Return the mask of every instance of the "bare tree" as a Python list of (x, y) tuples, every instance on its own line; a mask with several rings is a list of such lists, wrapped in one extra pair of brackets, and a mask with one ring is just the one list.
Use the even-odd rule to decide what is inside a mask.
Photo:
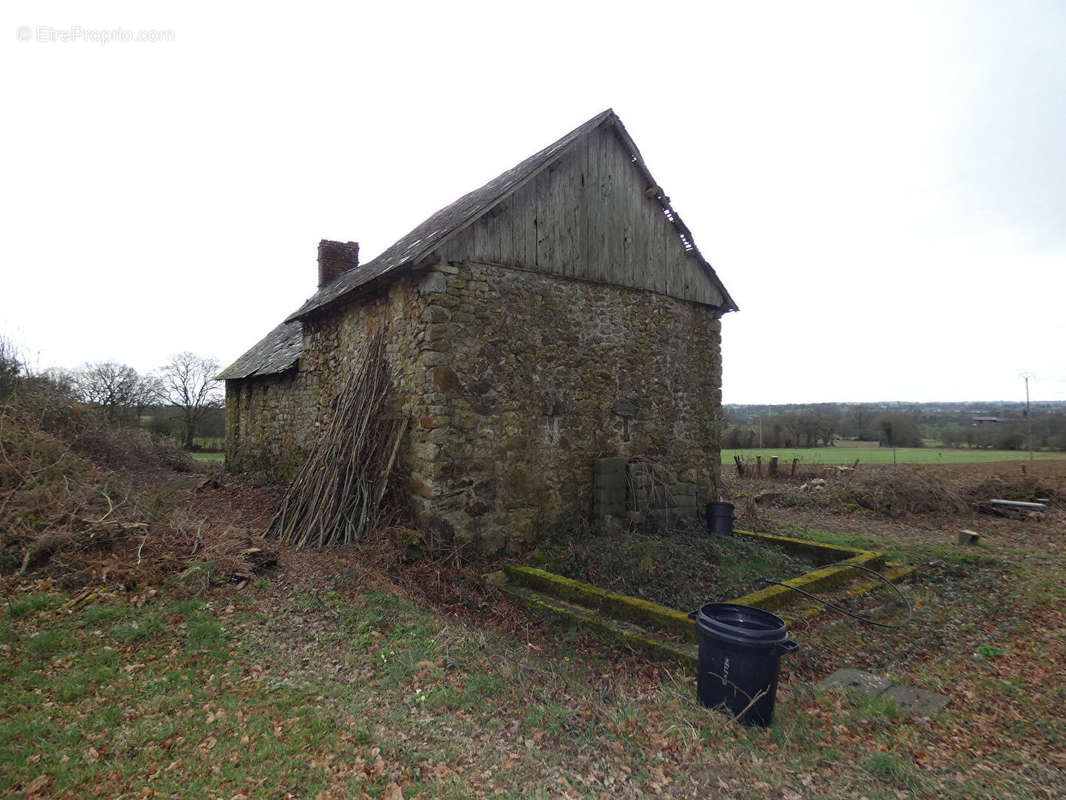
[(190, 352), (176, 354), (162, 369), (160, 377), (164, 394), (168, 402), (181, 410), (183, 447), (192, 448), (198, 426), (208, 409), (221, 407), (224, 403), (219, 381), (214, 377), (219, 370), (218, 362), (213, 359), (204, 358)]
[(864, 441), (877, 438), (873, 428), (874, 412), (870, 407), (862, 404), (856, 404), (849, 409), (845, 417), (845, 426), (856, 439)]
[(141, 376), (131, 367), (113, 362), (100, 362), (86, 365), (69, 376), (76, 396), (80, 401), (99, 407), (110, 422), (126, 419), (137, 420), (144, 408), (159, 399), (159, 382), (154, 376)]
[(24, 372), (24, 364), (12, 342), (5, 337), (0, 336), (0, 401), (4, 400), (13, 393), (18, 379)]

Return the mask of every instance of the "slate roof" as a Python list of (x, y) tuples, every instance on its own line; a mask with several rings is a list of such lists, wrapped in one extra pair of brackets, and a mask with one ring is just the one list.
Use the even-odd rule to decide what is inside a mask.
[(724, 300), (721, 310), (725, 312), (737, 310), (736, 305), (710, 265), (701, 255), (689, 230), (647, 168), (635, 144), (612, 109), (607, 109), (555, 142), (479, 188), (465, 195), (434, 214), (372, 260), (343, 273), (335, 280), (320, 289), (282, 323), (218, 377), (230, 379), (281, 372), (293, 366), (299, 358), (301, 343), (301, 318), (338, 300), (358, 288), (390, 272), (429, 261), (445, 240), (467, 228), (509, 195), (561, 158), (570, 146), (604, 125), (612, 125), (631, 155), (634, 165), (641, 170), (664, 214), (674, 227), (685, 250), (697, 258), (721, 292)]
[(261, 340), (216, 377), (221, 380), (242, 379), (255, 376), (281, 373), (295, 366), (301, 354), (302, 346), (302, 323), (298, 322), (283, 322), (273, 329)]

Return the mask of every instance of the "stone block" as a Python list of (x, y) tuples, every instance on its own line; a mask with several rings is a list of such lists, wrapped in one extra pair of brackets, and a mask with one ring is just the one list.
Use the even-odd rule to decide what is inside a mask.
[(928, 716), (938, 713), (948, 706), (951, 700), (948, 696), (910, 686), (901, 684), (889, 688), (880, 695), (895, 702), (897, 710), (904, 716)]
[(627, 485), (625, 477), (608, 473), (606, 474), (598, 474), (594, 476), (594, 487), (607, 489), (618, 490), (625, 492)]
[(439, 305), (434, 304), (426, 307), (423, 311), (421, 316), (423, 320), (429, 323), (441, 323), (448, 322), (451, 317), (451, 312), (447, 309)]
[(975, 545), (979, 543), (980, 535), (976, 532), (964, 529), (959, 531), (958, 536), (958, 544), (963, 545)]
[(819, 689), (845, 691), (849, 693), (865, 697), (874, 697), (882, 693), (893, 685), (891, 681), (886, 678), (865, 671), (849, 668), (841, 668), (815, 685)]
[(429, 294), (442, 293), (446, 291), (447, 287), (447, 281), (446, 276), (438, 272), (429, 272), (419, 284), (418, 289), (419, 293), (423, 295)]
[(620, 505), (624, 507), (626, 498), (625, 492), (607, 487), (603, 488), (597, 487), (593, 489), (593, 499), (594, 505)]
[(469, 431), (475, 429), (480, 419), (479, 415), (469, 412), (457, 412), (454, 417), (454, 426), (458, 429)]
[(426, 367), (432, 367), (448, 363), (448, 357), (444, 353), (428, 350), (421, 353), (420, 358), (422, 365)]
[(627, 462), (625, 458), (615, 457), (599, 459), (594, 463), (594, 485), (624, 485), (627, 473)]
[(462, 388), (461, 382), (455, 372), (451, 368), (441, 366), (432, 368), (432, 379), (434, 390), (447, 394), (452, 394), (461, 392)]
[(448, 323), (434, 323), (426, 325), (424, 332), (424, 340), (427, 342), (435, 342), (444, 339), (450, 339), (455, 333), (453, 324)]
[(409, 484), (411, 490), (414, 494), (424, 498), (432, 498), (435, 494), (434, 486), (432, 486), (419, 475), (412, 475)]

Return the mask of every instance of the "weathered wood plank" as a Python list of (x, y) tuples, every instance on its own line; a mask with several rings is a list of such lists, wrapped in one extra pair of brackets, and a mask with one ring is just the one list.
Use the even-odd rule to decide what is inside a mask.
[(513, 198), (511, 211), (512, 219), (512, 263), (533, 268), (537, 263), (537, 230), (539, 223), (536, 204), (535, 183), (531, 183), (521, 189)]
[(647, 268), (649, 239), (647, 231), (653, 221), (647, 206), (648, 200), (644, 195), (645, 185), (644, 174), (633, 164), (629, 151), (620, 149), (621, 157), (619, 174), (622, 178), (620, 211), (622, 215), (623, 257), (620, 279), (625, 286), (640, 287), (645, 279)]
[(563, 198), (563, 225), (567, 255), (566, 274), (573, 277), (584, 274), (586, 253), (585, 244), (586, 228), (584, 210), (586, 203), (586, 164), (587, 148), (575, 148), (574, 152), (568, 157), (566, 186), (568, 190)]
[(652, 199), (645, 207), (647, 218), (648, 254), (647, 271), (641, 283), (644, 287), (665, 293), (665, 281), (664, 276), (667, 260), (666, 256), (668, 225), (661, 212), (656, 201)]
[(624, 230), (625, 204), (623, 196), (624, 190), (625, 172), (628, 167), (624, 152), (619, 146), (613, 131), (601, 128), (596, 138), (600, 141), (603, 170), (601, 185), (603, 206), (601, 220), (605, 228), (604, 242), (605, 248), (602, 278), (607, 280), (622, 269), (624, 260)]
[(548, 169), (543, 172), (536, 178), (534, 189), (536, 204), (536, 218), (538, 222), (536, 233), (536, 266), (543, 271), (550, 272), (555, 259), (554, 240), (555, 239), (553, 210), (551, 204), (551, 183), (554, 176), (554, 170)]
[(573, 157), (567, 157), (560, 161), (556, 178), (553, 182), (549, 194), (551, 206), (552, 229), (555, 240), (554, 254), (556, 260), (549, 267), (554, 273), (572, 277), (576, 274), (580, 259), (575, 252), (574, 226), (571, 219), (571, 209), (575, 199), (573, 195), (574, 189), (575, 166)]
[(447, 250), (467, 250), (451, 256), (454, 261), (464, 257), (520, 266), (563, 276), (648, 290), (718, 306), (723, 299), (697, 260), (686, 251), (675, 227), (668, 221), (656, 199), (647, 195), (646, 176), (632, 161), (630, 152), (611, 129), (604, 129), (576, 144), (565, 156), (519, 190), (500, 207), (473, 224), (470, 234), (455, 240)]
[(507, 250), (511, 251), (510, 217), (508, 213), (510, 206), (510, 198), (505, 198), (495, 207), (487, 212), (474, 227), (475, 243), (475, 257), (484, 260), (492, 262), (499, 262), (503, 261), (504, 251), (503, 243), (505, 236), (507, 241)]

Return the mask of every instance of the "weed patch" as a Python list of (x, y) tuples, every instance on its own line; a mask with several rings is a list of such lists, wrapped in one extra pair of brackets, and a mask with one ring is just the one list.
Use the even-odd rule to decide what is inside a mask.
[(626, 595), (638, 597), (672, 608), (691, 610), (709, 602), (726, 601), (765, 587), (762, 577), (783, 581), (805, 573), (817, 566), (813, 560), (789, 553), (774, 545), (736, 537), (709, 535), (694, 527), (662, 531), (623, 531), (612, 533), (582, 530), (573, 534), (559, 533), (530, 559), (532, 564), (558, 574)]
[(35, 612), (51, 610), (58, 604), (58, 598), (54, 595), (42, 592), (32, 592), (27, 595), (10, 599), (7, 608), (8, 616), (12, 619), (19, 619)]

